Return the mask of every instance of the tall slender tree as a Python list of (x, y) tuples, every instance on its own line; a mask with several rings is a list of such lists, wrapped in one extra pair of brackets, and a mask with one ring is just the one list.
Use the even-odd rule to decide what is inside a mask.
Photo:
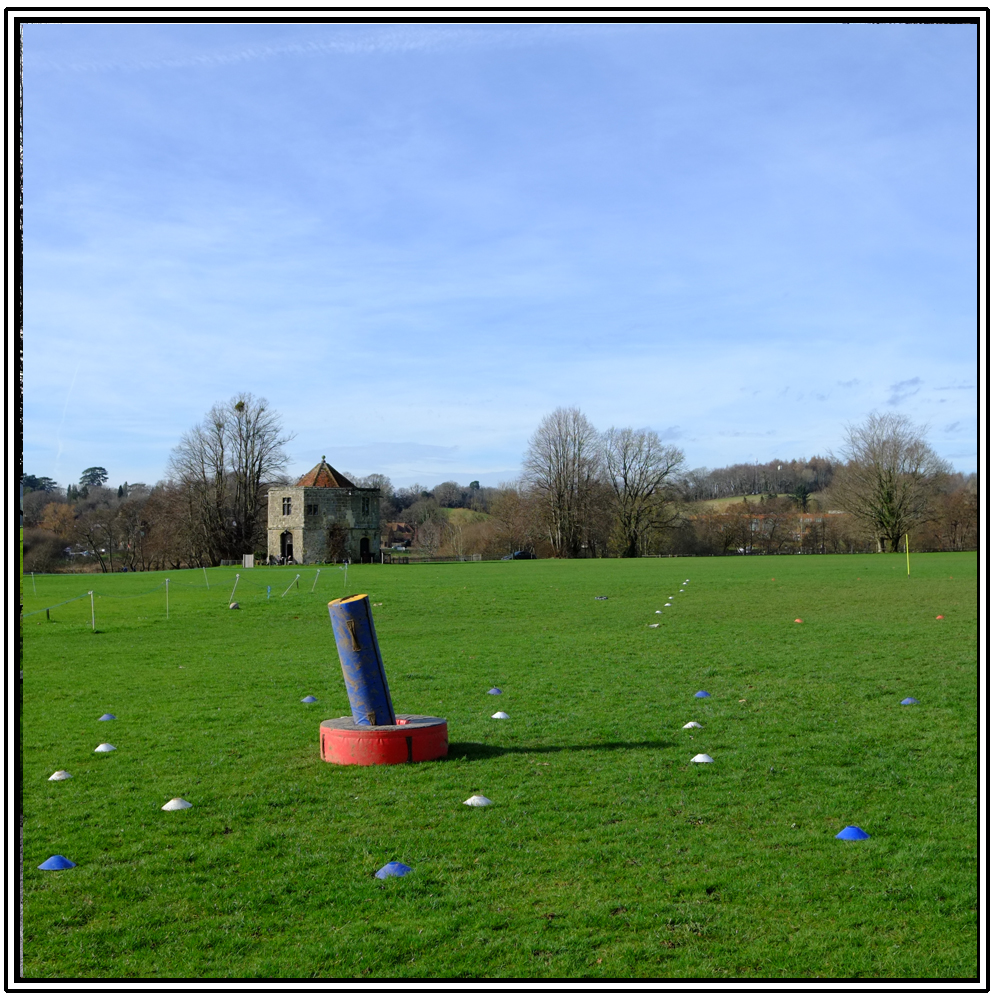
[(578, 557), (587, 544), (588, 516), (597, 496), (601, 478), (600, 440), (596, 430), (578, 408), (559, 408), (544, 418), (530, 440), (524, 463), (525, 482), (541, 506), (552, 546), (561, 557)]

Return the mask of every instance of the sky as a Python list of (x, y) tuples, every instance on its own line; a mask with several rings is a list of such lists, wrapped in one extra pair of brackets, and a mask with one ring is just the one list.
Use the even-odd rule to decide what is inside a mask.
[(321, 459), (357, 476), (380, 471), (397, 486), (452, 480), (492, 485), (515, 478), (533, 429), (556, 407), (578, 406), (596, 427), (652, 428), (695, 468), (838, 453), (848, 425), (874, 411), (906, 413), (958, 472), (977, 469), (977, 33), (969, 24), (50, 24), (23, 25), (24, 295), (23, 471), (67, 485), (89, 466), (105, 466), (112, 485), (164, 479), (172, 447), (216, 404), (245, 391), (267, 399), (290, 434), (288, 474), (298, 477)]

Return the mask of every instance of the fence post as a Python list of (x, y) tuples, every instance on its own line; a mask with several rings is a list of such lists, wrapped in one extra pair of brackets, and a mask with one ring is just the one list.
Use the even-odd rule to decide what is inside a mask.
[[(94, 601), (94, 594), (93, 590), (88, 591), (90, 598), (91, 603), (92, 619), (92, 631), (96, 632), (95, 616)], [(48, 617), (48, 611), (47, 614)]]
[(233, 589), (231, 593), (230, 601), (230, 605), (233, 601), (234, 594), (239, 581), (239, 573), (236, 573), (236, 580)]
[(202, 568), (205, 579), (206, 585), (206, 589), (210, 589), (208, 580), (207, 575), (207, 571), (205, 567), (203, 566)]
[(316, 574), (316, 576), (310, 592), (314, 592), (315, 586), (321, 571), (320, 569), (317, 569)]
[(166, 619), (169, 620), (169, 578), (165, 578), (166, 607)]

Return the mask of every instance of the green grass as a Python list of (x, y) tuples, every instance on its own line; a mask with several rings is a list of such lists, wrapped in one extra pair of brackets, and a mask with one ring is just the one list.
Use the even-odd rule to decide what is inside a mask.
[[(908, 580), (902, 556), (855, 556), (522, 562), (351, 567), (345, 592), (342, 570), (302, 570), (301, 588), (280, 596), (296, 572), (287, 568), (240, 570), (239, 612), (226, 610), (236, 569), (201, 571), (171, 572), (168, 622), (161, 574), (40, 578), (23, 580), (25, 613), (94, 589), (98, 634), (90, 632), (90, 599), (26, 618), (23, 627), (24, 973), (26, 977), (507, 978), (957, 978), (978, 976), (976, 556), (938, 554), (918, 557)], [(391, 767), (337, 767), (318, 758), (318, 723), (349, 712), (325, 602), (360, 590), (370, 594), (396, 711), (447, 716), (452, 749), (447, 760)], [(414, 866), (408, 878), (379, 882), (372, 873), (391, 859)], [(40, 872), (35, 866), (57, 852), (79, 864), (69, 872)], [(850, 823), (872, 834), (864, 843), (834, 839)], [(475, 792), (494, 800), (492, 808), (470, 809), (461, 802)], [(178, 795), (195, 808), (164, 814), (159, 806)], [(714, 766), (688, 763), (699, 751), (712, 755)], [(91, 751), (106, 739), (119, 749), (104, 756)], [(73, 773), (69, 781), (47, 782), (56, 768)]]

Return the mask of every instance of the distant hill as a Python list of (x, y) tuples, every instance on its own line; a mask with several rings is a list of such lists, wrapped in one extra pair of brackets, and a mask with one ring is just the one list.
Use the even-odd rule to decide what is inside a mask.
[(441, 508), (444, 510), (449, 522), (453, 524), (468, 524), (488, 521), (491, 520), (491, 516), (485, 512), (477, 511), (466, 508)]
[[(695, 501), (692, 506), (695, 510), (710, 511), (722, 511), (733, 504), (741, 504), (745, 498), (751, 504), (760, 502), (762, 494), (740, 494), (734, 496), (715, 498), (708, 500)], [(833, 505), (826, 493), (818, 492), (809, 497), (809, 512), (828, 511)], [(787, 494), (778, 494), (779, 497), (787, 497)]]

